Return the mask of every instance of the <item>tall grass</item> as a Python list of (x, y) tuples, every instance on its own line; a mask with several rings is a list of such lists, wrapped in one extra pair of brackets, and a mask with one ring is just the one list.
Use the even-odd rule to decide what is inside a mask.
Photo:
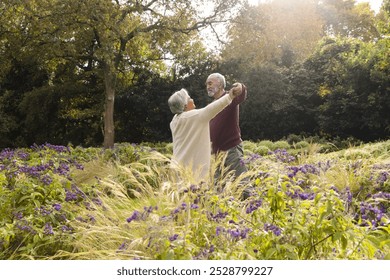
[[(201, 181), (196, 181), (189, 170), (171, 166), (170, 162), (171, 152), (170, 145), (159, 144), (158, 148), (124, 144), (119, 145), (113, 150), (83, 149), (66, 149), (62, 147), (46, 147), (24, 154), (19, 151), (6, 151), (2, 153), (3, 160), (0, 165), (1, 201), (0, 257), (10, 259), (270, 259), (390, 259), (390, 225), (389, 221), (390, 171), (389, 141), (358, 146), (334, 152), (328, 152), (319, 144), (311, 143), (287, 146), (285, 140), (274, 144), (265, 140), (261, 143), (244, 142), (245, 163), (250, 171), (235, 179), (227, 169), (222, 169), (222, 177), (216, 181), (212, 174), (223, 161), (223, 156), (213, 159), (211, 175)], [(252, 195), (245, 200), (241, 194), (249, 187)], [(83, 169), (76, 161), (82, 161)]]
[[(377, 174), (374, 168), (376, 157), (368, 158), (364, 161), (355, 157), (351, 158), (348, 151), (320, 155), (319, 146), (303, 150), (295, 150), (295, 158), (286, 152), (270, 154), (264, 157), (247, 154), (247, 164), (250, 170), (246, 175), (249, 179), (249, 184), (242, 186), (242, 178), (234, 178), (225, 170), (222, 181), (214, 182), (212, 176), (209, 181), (195, 182), (188, 170), (172, 170), (169, 166), (169, 157), (155, 152), (139, 161), (124, 165), (118, 164), (110, 175), (100, 180), (101, 190), (99, 194), (102, 204), (78, 213), (85, 219), (75, 220), (72, 225), (75, 229), (73, 251), (60, 251), (51, 258), (82, 259), (360, 259), (389, 258), (389, 237), (390, 229), (388, 217), (389, 200), (377, 200), (372, 203), (388, 210), (374, 225), (363, 215), (360, 206), (373, 192), (388, 191), (388, 185), (380, 185), (373, 179)], [(254, 195), (245, 201), (241, 199), (243, 190), (249, 186), (255, 190)], [(360, 149), (369, 150), (387, 149), (386, 142), (379, 146), (365, 146)], [(389, 158), (378, 152), (382, 165)], [(212, 165), (217, 167), (221, 157)]]

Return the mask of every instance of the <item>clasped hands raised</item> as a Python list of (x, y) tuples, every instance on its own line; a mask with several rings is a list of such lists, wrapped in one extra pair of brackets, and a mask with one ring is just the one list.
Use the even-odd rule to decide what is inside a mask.
[(234, 83), (232, 88), (230, 89), (228, 93), (229, 93), (230, 97), (233, 99), (238, 96), (241, 95), (242, 91), (242, 84), (240, 83)]

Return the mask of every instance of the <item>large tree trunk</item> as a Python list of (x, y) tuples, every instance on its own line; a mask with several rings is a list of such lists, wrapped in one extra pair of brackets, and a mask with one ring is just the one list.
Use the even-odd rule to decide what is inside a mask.
[(115, 90), (115, 83), (116, 79), (115, 74), (112, 70), (109, 64), (107, 63), (104, 68), (105, 97), (106, 97), (105, 101), (104, 122), (104, 148), (113, 148), (114, 146), (115, 131), (114, 122), (114, 112)]

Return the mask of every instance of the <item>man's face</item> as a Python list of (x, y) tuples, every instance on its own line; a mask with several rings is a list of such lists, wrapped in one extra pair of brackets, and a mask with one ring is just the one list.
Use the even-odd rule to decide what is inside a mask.
[(207, 92), (210, 97), (213, 97), (220, 91), (221, 87), (219, 80), (216, 78), (208, 78), (206, 82), (206, 86)]

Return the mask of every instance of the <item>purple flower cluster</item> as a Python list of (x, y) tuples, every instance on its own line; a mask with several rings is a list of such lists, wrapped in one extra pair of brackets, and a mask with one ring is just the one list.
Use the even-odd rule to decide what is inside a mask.
[(135, 210), (130, 217), (125, 220), (129, 223), (133, 221), (137, 221), (141, 219), (142, 215), (139, 211)]
[(288, 153), (286, 149), (278, 149), (272, 152), (269, 152), (269, 154), (274, 155), (276, 155), (275, 156), (277, 160), (285, 163), (289, 163), (295, 161), (296, 159), (296, 158)]
[(347, 204), (347, 206), (351, 206), (352, 205), (353, 195), (349, 187), (346, 187), (345, 192), (345, 200)]
[(174, 241), (178, 239), (179, 235), (177, 234), (175, 234), (169, 237), (169, 241), (173, 242)]
[(292, 191), (294, 192), (288, 191), (286, 193), (287, 195), (292, 198), (295, 199), (300, 198), (298, 199), (305, 200), (313, 200), (315, 198), (316, 194), (314, 193), (308, 193), (297, 190)]
[(227, 232), (234, 240), (238, 240), (247, 238), (247, 235), (250, 230), (249, 228), (240, 229), (236, 228), (237, 229), (228, 229)]
[(236, 241), (247, 238), (247, 236), (250, 230), (249, 228), (239, 229), (240, 228), (230, 229), (226, 229), (222, 227), (218, 226), (216, 229), (216, 236), (221, 236), (219, 235), (223, 234), (227, 235), (230, 238)]
[(246, 210), (246, 213), (249, 214), (253, 212), (259, 208), (260, 206), (261, 208), (262, 203), (262, 199), (257, 199), (259, 200), (251, 201), (249, 204)]
[(117, 252), (121, 251), (125, 251), (128, 247), (128, 245), (127, 241), (124, 241), (119, 247)]
[(61, 231), (64, 232), (72, 232), (73, 230), (74, 229), (66, 225), (62, 225), (64, 226), (61, 226)]
[(386, 181), (389, 180), (390, 177), (388, 172), (384, 171), (381, 171), (379, 174), (379, 175), (376, 181), (378, 185), (383, 186)]
[(183, 202), (180, 206), (174, 209), (171, 213), (171, 215), (175, 215), (179, 213), (187, 208), (187, 204)]
[(249, 156), (244, 159), (241, 159), (240, 162), (241, 165), (246, 165), (256, 161), (257, 160), (261, 158), (262, 158), (259, 154), (253, 153), (252, 152)]
[(384, 192), (379, 192), (375, 194), (371, 196), (371, 197), (375, 199), (376, 198), (381, 198), (389, 201), (390, 203), (390, 193)]
[(36, 231), (34, 230), (29, 222), (25, 220), (21, 220), (16, 223), (16, 227), (21, 230), (32, 234), (35, 235), (36, 233)]
[(147, 207), (145, 205), (144, 210), (142, 213), (138, 211), (137, 210), (133, 211), (132, 215), (125, 220), (129, 223), (133, 221), (145, 220), (149, 215), (149, 214), (153, 212), (153, 211), (158, 209), (156, 205), (155, 207), (151, 206)]
[(66, 202), (77, 201), (85, 199), (87, 197), (84, 192), (81, 191), (76, 185), (72, 185), (71, 189), (65, 189), (65, 193), (66, 195), (65, 200)]
[(197, 255), (192, 258), (196, 260), (203, 259), (208, 259), (210, 254), (213, 254), (211, 253), (215, 252), (215, 247), (214, 245), (210, 245), (210, 247), (203, 248)]
[[(180, 206), (174, 209), (171, 213), (172, 216), (174, 216), (183, 211), (187, 209), (188, 209), (188, 204), (183, 202)], [(199, 206), (197, 204), (193, 203), (192, 202), (189, 206), (190, 209), (194, 210), (199, 208)]]
[(96, 218), (93, 215), (87, 214), (87, 218), (84, 218), (80, 216), (78, 216), (75, 218), (76, 220), (81, 222), (86, 223), (92, 222), (92, 223), (96, 222)]
[(44, 143), (46, 144), (39, 145), (35, 144), (30, 147), (32, 150), (36, 151), (40, 151), (51, 150), (59, 154), (64, 153), (68, 153), (68, 155), (71, 151), (69, 147), (60, 145), (55, 145), (48, 143)]
[(44, 234), (48, 235), (52, 235), (54, 234), (52, 225), (50, 223), (46, 223), (44, 227)]
[(15, 158), (15, 151), (8, 148), (4, 149), (0, 152), (0, 160), (3, 162), (9, 161), (10, 160), (14, 158)]
[(219, 211), (215, 214), (214, 214), (210, 212), (207, 213), (208, 219), (211, 221), (219, 222), (224, 219), (225, 219), (228, 214), (228, 212), (223, 212)]
[(292, 166), (288, 167), (289, 172), (288, 175), (291, 179), (292, 178), (296, 176), (298, 172), (300, 172), (306, 175), (307, 174), (312, 174), (319, 175), (320, 173), (320, 169), (318, 166), (311, 164), (304, 164), (306, 165), (296, 166)]
[(386, 208), (382, 205), (372, 205), (366, 202), (361, 202), (360, 206), (360, 210), (362, 222), (362, 226), (367, 226), (371, 224), (374, 228), (381, 225), (384, 225), (382, 218), (385, 214), (387, 212)]
[[(50, 185), (53, 181), (52, 174), (57, 174), (67, 178), (67, 179), (71, 180), (70, 176), (71, 166), (75, 167), (78, 169), (83, 169), (83, 166), (74, 159), (63, 157), (65, 156), (69, 157), (71, 151), (69, 147), (52, 145), (50, 144), (40, 145), (42, 146), (35, 145), (31, 147), (33, 152), (39, 152), (42, 159), (40, 163), (30, 162), (31, 154), (24, 150), (17, 150), (5, 149), (0, 152), (0, 171), (5, 171), (6, 177), (8, 180), (10, 189), (14, 187), (13, 179), (19, 175), (24, 174), (28, 177), (38, 179), (44, 185)], [(41, 162), (48, 158), (48, 153), (50, 157), (56, 160), (50, 159), (46, 162)]]
[(62, 206), (61, 204), (57, 203), (55, 204), (53, 204), (53, 206), (54, 210), (59, 211), (61, 210)]
[(281, 229), (275, 225), (267, 223), (265, 223), (264, 226), (264, 230), (268, 232), (273, 232), (276, 236), (280, 236), (281, 234)]
[(16, 212), (12, 214), (15, 216), (14, 217), (18, 220), (19, 220), (23, 219), (23, 213), (21, 212)]
[(47, 216), (51, 214), (53, 210), (52, 209), (48, 209), (44, 206), (40, 206), (42, 207), (37, 208), (39, 207), (35, 208), (36, 213), (37, 211), (38, 213), (39, 214), (43, 216)]

